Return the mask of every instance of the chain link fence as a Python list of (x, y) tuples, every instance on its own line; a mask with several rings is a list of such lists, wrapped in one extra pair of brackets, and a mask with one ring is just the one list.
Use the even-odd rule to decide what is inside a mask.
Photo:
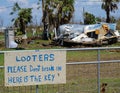
[(66, 84), (57, 84), (53, 85), (49, 84), (43, 85), (30, 86), (14, 87), (5, 87), (4, 84), (4, 62), (2, 62), (2, 60), (4, 61), (4, 51), (1, 51), (0, 56), (0, 79), (0, 93), (120, 93), (120, 47), (112, 47), (108, 48), (104, 47), (105, 48), (83, 48), (67, 49), (63, 49), (67, 51), (67, 55), (66, 72), (66, 80), (67, 80)]

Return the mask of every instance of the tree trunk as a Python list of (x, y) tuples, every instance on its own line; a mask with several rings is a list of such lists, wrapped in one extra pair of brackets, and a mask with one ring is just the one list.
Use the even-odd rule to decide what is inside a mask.
[(20, 15), (20, 31), (22, 31), (22, 34), (25, 34), (25, 22), (24, 22), (22, 17)]
[(106, 10), (106, 16), (107, 14), (106, 22), (109, 23), (110, 23), (110, 12), (109, 8), (107, 9)]
[(48, 14), (45, 3), (45, 0), (42, 0), (42, 8), (43, 16), (42, 20), (44, 27), (42, 35), (42, 37), (44, 40), (48, 40), (48, 35), (49, 37), (48, 32), (48, 22), (47, 24), (48, 20), (48, 17), (47, 19)]

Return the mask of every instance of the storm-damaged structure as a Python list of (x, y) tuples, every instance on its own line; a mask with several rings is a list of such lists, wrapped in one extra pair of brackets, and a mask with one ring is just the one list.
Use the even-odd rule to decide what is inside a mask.
[(54, 40), (57, 43), (61, 45), (70, 45), (85, 44), (83, 45), (87, 44), (96, 45), (109, 44), (116, 43), (118, 39), (118, 38), (120, 35), (118, 31), (117, 29), (116, 31), (116, 24), (114, 23), (100, 23), (96, 24), (88, 25), (72, 24), (67, 24), (61, 25), (56, 33)]

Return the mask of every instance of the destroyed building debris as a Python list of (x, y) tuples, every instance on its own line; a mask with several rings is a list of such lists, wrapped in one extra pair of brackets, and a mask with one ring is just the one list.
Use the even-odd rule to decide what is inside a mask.
[(55, 42), (61, 45), (63, 45), (67, 43), (68, 45), (68, 43), (71, 44), (92, 44), (90, 45), (94, 44), (96, 45), (109, 44), (116, 43), (118, 40), (119, 35), (120, 37), (120, 33), (119, 33), (117, 29), (116, 31), (116, 23), (100, 23), (96, 24), (88, 25), (72, 24), (65, 24), (60, 26), (58, 32), (57, 30), (57, 34), (54, 39)]

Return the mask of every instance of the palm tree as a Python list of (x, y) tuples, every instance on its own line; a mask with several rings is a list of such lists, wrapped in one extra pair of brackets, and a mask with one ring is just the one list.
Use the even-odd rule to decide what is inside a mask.
[(74, 10), (74, 6), (73, 3), (74, 5), (74, 0), (44, 0), (46, 1), (42, 0), (42, 6), (45, 6), (41, 9), (43, 9), (43, 20), (42, 21), (44, 24), (47, 23), (50, 25), (47, 27), (52, 27), (53, 24), (54, 28), (58, 29), (59, 25), (69, 23), (70, 19), (71, 20)]
[(115, 12), (116, 9), (118, 9), (117, 4), (119, 1), (120, 0), (103, 0), (102, 6), (102, 10), (103, 8), (106, 12), (106, 17), (107, 15), (106, 22), (109, 23), (110, 23), (110, 12)]
[(17, 13), (18, 16), (17, 17), (12, 19), (13, 22), (14, 20), (14, 25), (18, 27), (19, 27), (19, 28), (23, 35), (24, 33), (25, 35), (25, 31), (27, 24), (31, 22), (32, 18), (31, 13), (32, 15), (32, 10), (31, 12), (32, 8), (22, 8), (17, 4), (19, 3), (15, 3), (13, 9), (13, 10), (10, 14), (12, 15), (16, 13)]
[(94, 15), (90, 13), (86, 12), (84, 13), (85, 19), (84, 20), (84, 24), (95, 24), (96, 23), (96, 19)]

